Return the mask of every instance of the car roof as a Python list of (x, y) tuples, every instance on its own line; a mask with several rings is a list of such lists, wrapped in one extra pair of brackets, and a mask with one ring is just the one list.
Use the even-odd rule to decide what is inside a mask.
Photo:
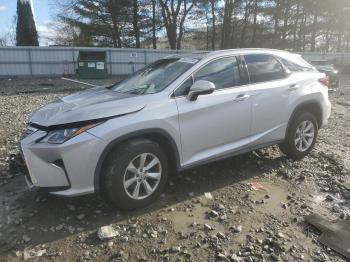
[(206, 58), (219, 57), (225, 55), (251, 54), (258, 53), (271, 54), (278, 55), (283, 57), (288, 56), (295, 56), (298, 54), (291, 53), (287, 51), (274, 49), (256, 48), (247, 48), (243, 49), (229, 49), (213, 51), (198, 51), (171, 55), (165, 58), (180, 58), (201, 59)]
[(176, 54), (173, 54), (166, 57), (164, 58), (182, 58), (197, 59), (201, 59), (207, 56), (207, 54), (212, 53), (209, 51), (199, 51), (197, 52), (192, 52)]
[(257, 53), (274, 54), (291, 54), (291, 53), (287, 51), (274, 49), (258, 48), (247, 48), (243, 49), (233, 49), (221, 50), (213, 51), (208, 54), (208, 56), (217, 56), (229, 54), (253, 54)]
[(212, 59), (219, 58), (223, 56), (232, 55), (236, 55), (259, 54), (269, 54), (286, 60), (302, 67), (311, 68), (315, 69), (315, 67), (309, 63), (304, 60), (300, 54), (298, 54), (283, 50), (272, 49), (260, 48), (248, 48), (244, 49), (231, 49), (212, 51), (208, 51), (190, 52), (172, 55), (165, 58), (179, 58), (196, 59), (200, 60), (205, 59)]

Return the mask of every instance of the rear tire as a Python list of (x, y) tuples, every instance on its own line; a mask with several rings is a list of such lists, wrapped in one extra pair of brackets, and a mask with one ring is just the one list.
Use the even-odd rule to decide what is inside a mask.
[(285, 141), (279, 145), (280, 150), (286, 155), (291, 158), (296, 159), (301, 159), (310, 153), (314, 147), (317, 138), (318, 132), (318, 126), (317, 121), (313, 114), (306, 112), (299, 112), (293, 119), (291, 124), (287, 132), (287, 135)]
[(105, 196), (116, 206), (124, 210), (132, 210), (144, 207), (154, 202), (164, 189), (168, 175), (168, 162), (165, 153), (160, 145), (150, 140), (143, 138), (131, 140), (115, 148), (110, 154), (104, 167), (104, 171), (102, 183)]

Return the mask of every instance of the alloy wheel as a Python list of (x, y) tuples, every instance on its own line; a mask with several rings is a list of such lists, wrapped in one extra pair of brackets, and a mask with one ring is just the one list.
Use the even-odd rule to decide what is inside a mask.
[(314, 140), (315, 134), (315, 127), (312, 121), (308, 120), (304, 120), (306, 121), (301, 122), (297, 128), (295, 134), (294, 143), (298, 151), (303, 152), (307, 151), (311, 146)]
[(157, 188), (161, 179), (162, 173), (162, 166), (160, 160), (154, 154), (150, 153), (142, 153), (137, 156), (132, 160), (130, 162), (125, 170), (123, 183), (126, 194), (133, 199), (138, 200), (144, 199), (150, 196)]

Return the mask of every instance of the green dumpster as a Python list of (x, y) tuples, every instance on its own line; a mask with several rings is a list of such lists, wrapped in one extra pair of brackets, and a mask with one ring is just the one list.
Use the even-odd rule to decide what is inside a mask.
[(87, 79), (95, 79), (106, 78), (108, 73), (107, 74), (106, 59), (106, 52), (98, 51), (81, 51), (79, 52), (78, 61), (78, 65), (77, 74), (80, 78)]

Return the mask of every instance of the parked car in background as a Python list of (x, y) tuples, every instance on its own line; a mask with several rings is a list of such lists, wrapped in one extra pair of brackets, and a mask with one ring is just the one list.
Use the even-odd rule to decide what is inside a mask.
[(164, 188), (168, 177), (186, 169), (235, 155), (277, 144), (283, 153), (292, 158), (299, 159), (307, 155), (314, 147), (319, 129), (326, 125), (331, 111), (325, 74), (319, 72), (299, 55), (283, 51), (262, 49), (239, 49), (174, 55), (150, 64), (125, 80), (114, 85), (94, 88), (58, 99), (34, 112), (20, 143), (20, 154), (23, 158), (28, 171), (26, 177), (29, 186), (39, 188), (60, 196), (76, 196), (100, 191), (117, 206), (124, 209), (135, 209), (149, 204), (157, 198)]
[(336, 69), (335, 66), (328, 61), (326, 60), (319, 60), (317, 61), (311, 61), (311, 64), (315, 66), (315, 67), (318, 71), (326, 74), (329, 78), (330, 84), (329, 84), (331, 87), (338, 88), (340, 83), (339, 76), (339, 70)]

